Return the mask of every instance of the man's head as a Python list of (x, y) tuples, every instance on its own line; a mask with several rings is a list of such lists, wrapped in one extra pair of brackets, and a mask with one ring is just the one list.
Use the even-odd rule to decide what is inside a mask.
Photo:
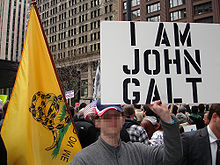
[(209, 111), (206, 111), (204, 115), (203, 122), (204, 120), (205, 125), (208, 125), (210, 121), (209, 121), (208, 117), (209, 113)]
[(199, 104), (198, 108), (200, 113), (204, 113), (205, 108), (204, 104)]
[(97, 114), (99, 117), (100, 118), (96, 121), (96, 125), (100, 128), (101, 134), (101, 136), (106, 136), (111, 137), (118, 136), (120, 135), (120, 131), (124, 122), (122, 115), (123, 110), (122, 109), (120, 105), (102, 105), (100, 101), (98, 101), (97, 104)]
[(211, 105), (209, 113), (208, 118), (210, 121), (209, 125), (211, 129), (218, 139), (220, 138), (220, 104), (212, 104), (212, 107)]
[(134, 109), (141, 109), (141, 105), (139, 104), (134, 104), (133, 107), (134, 105)]
[(198, 106), (192, 106), (191, 110), (192, 108), (192, 113), (194, 114), (198, 114)]
[(124, 105), (123, 109), (124, 111), (124, 116), (126, 116), (128, 118), (132, 118), (133, 119), (135, 115), (135, 111), (133, 105)]

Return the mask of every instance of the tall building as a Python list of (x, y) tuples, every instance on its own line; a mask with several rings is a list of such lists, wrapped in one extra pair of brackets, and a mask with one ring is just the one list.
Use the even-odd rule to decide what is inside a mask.
[[(170, 21), (181, 22), (185, 22), (208, 23), (220, 23), (220, 0), (131, 0), (132, 12), (132, 20), (139, 21), (170, 22)], [(119, 19), (122, 20), (126, 20), (127, 16), (126, 11), (127, 7), (126, 0), (121, 0), (120, 3), (119, 12), (120, 14)]]
[(73, 90), (70, 88), (75, 88), (75, 94), (81, 99), (91, 99), (93, 91), (93, 82), (97, 65), (100, 58), (100, 20), (118, 20), (119, 16), (118, 12), (119, 2), (118, 0), (37, 0), (37, 4), (41, 19), (43, 27), (47, 37), (51, 52), (55, 61), (56, 66), (58, 70), (62, 70), (60, 76), (64, 90)]
[(27, 23), (28, 13), (29, 8), (28, 7), (28, 0), (4, 0), (0, 2), (0, 94), (10, 94), (10, 91), (13, 86), (16, 74), (18, 63), (20, 60), (24, 42)]

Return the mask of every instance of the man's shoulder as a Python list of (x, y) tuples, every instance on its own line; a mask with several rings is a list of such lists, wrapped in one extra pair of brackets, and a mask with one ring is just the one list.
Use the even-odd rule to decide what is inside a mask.
[(196, 141), (198, 137), (199, 138), (208, 137), (208, 134), (207, 127), (191, 132), (185, 132), (181, 134), (181, 138), (186, 140), (187, 139), (190, 141)]

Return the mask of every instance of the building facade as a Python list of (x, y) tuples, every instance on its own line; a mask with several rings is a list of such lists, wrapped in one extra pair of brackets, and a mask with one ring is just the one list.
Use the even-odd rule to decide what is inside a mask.
[[(119, 0), (37, 0), (37, 4), (41, 19), (44, 30), (47, 37), (51, 52), (55, 62), (59, 74), (59, 69), (66, 68), (65, 71), (62, 71), (62, 75), (59, 75), (63, 82), (64, 90), (71, 90), (75, 87), (71, 85), (76, 83), (78, 87), (78, 92), (75, 88), (75, 94), (81, 99), (92, 99), (93, 89), (93, 83), (97, 66), (100, 59), (100, 22), (103, 20), (119, 20), (118, 14), (119, 4)], [(71, 71), (71, 73), (66, 73)], [(69, 80), (64, 80), (65, 78)]]
[(11, 88), (13, 87), (14, 81), (16, 74), (18, 63), (20, 60), (24, 42), (26, 30), (28, 17), (29, 5), (28, 0), (5, 0), (0, 2), (0, 64), (1, 62), (0, 69), (0, 74), (1, 78), (0, 83), (0, 94), (10, 94)]
[[(131, 0), (132, 12), (132, 20), (137, 21), (149, 21), (160, 22), (158, 21), (165, 22), (184, 22), (207, 23), (220, 23), (220, 0)], [(122, 0), (120, 1), (119, 10), (120, 15), (119, 18), (121, 20), (126, 20), (127, 16), (126, 15), (126, 9), (127, 7), (126, 0)]]

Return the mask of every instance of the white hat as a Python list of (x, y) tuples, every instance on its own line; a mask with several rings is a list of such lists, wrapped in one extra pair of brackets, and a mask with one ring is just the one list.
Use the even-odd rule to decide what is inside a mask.
[(149, 121), (154, 125), (158, 124), (157, 123), (157, 120), (155, 116), (146, 116), (146, 118), (145, 116), (143, 120), (148, 120)]

